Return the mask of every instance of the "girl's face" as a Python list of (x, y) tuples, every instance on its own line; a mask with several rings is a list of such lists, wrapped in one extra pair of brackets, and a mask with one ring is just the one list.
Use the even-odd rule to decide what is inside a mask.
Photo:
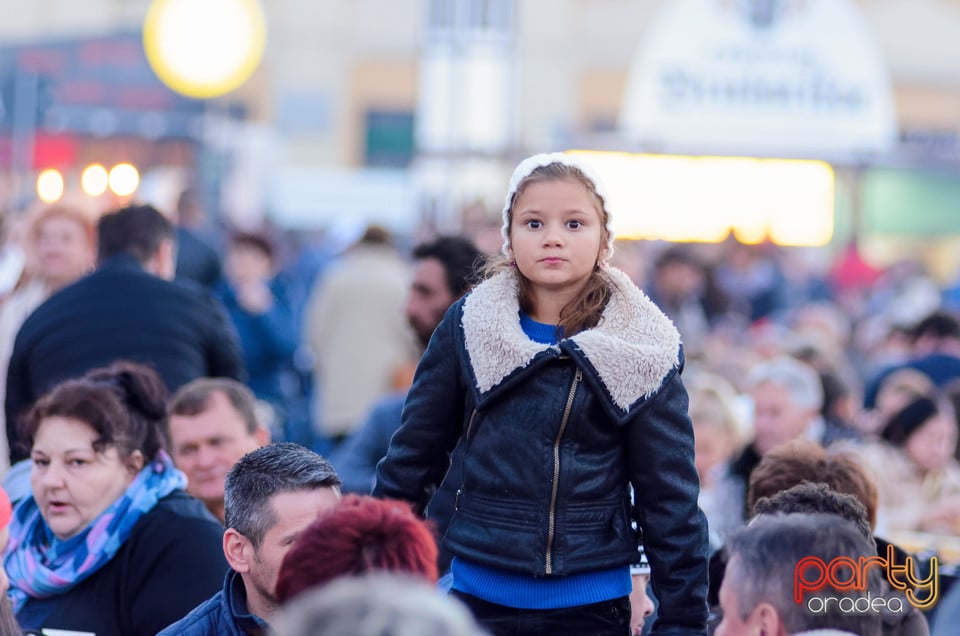
[(932, 471), (941, 468), (947, 464), (953, 456), (958, 440), (957, 426), (950, 413), (938, 412), (920, 426), (905, 442), (905, 450), (910, 459), (926, 471)]
[(597, 201), (582, 183), (569, 179), (548, 181), (536, 181), (526, 186), (513, 205), (510, 232), (511, 253), (519, 270), (529, 281), (535, 290), (542, 292), (577, 292), (584, 286), (606, 249), (604, 225)]
[(131, 467), (121, 461), (116, 448), (110, 447), (100, 452), (94, 450), (93, 446), (98, 434), (83, 421), (52, 415), (41, 422), (35, 436), (31, 456), (33, 463), (31, 474), (32, 491), (43, 518), (55, 536), (61, 539), (71, 538), (85, 528), (124, 493), (142, 463), (138, 452), (133, 461), (138, 465)]

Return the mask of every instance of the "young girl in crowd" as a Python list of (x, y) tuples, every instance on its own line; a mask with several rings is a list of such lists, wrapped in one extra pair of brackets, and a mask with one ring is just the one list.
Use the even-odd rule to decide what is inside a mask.
[[(524, 160), (513, 173), (503, 213), (504, 262), (491, 264), (491, 275), (448, 311), (422, 358), (403, 411), (402, 423), (378, 469), (375, 495), (411, 500), (422, 512), (447, 470), (454, 447), (462, 467), (453, 518), (443, 539), (452, 554), (453, 591), (492, 634), (629, 634), (630, 564), (638, 559), (638, 536), (642, 536), (659, 605), (658, 629), (677, 635), (705, 633), (708, 541), (705, 519), (697, 506), (698, 480), (694, 462), (694, 438), (680, 375), (684, 362), (678, 331), (624, 273), (607, 265), (613, 250), (609, 213), (602, 186), (589, 167), (570, 154), (540, 154)], [(630, 500), (630, 484), (637, 494), (634, 507)], [(632, 513), (642, 531), (631, 529)]]

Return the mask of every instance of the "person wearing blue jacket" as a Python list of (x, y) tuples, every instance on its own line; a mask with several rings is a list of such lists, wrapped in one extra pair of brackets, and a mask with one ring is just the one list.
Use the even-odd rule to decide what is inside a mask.
[(631, 567), (641, 542), (651, 565), (653, 590), (660, 604), (653, 634), (705, 635), (708, 543), (706, 520), (697, 505), (699, 484), (694, 462), (694, 436), (681, 374), (684, 359), (678, 330), (624, 273), (607, 264), (613, 250), (608, 199), (596, 173), (577, 156), (555, 153), (530, 156), (514, 170), (504, 208), (504, 261), (489, 264), (490, 276), (448, 310), (421, 360), (404, 407), (401, 425), (378, 469), (374, 495), (409, 500), (421, 512), (446, 473), (455, 448), (461, 468), (453, 515), (442, 542), (452, 554), (452, 594), (468, 605), (484, 628), (495, 634), (629, 634)]
[(232, 235), (225, 260), (225, 278), (216, 286), (216, 291), (223, 303), (238, 333), (244, 364), (248, 374), (247, 384), (258, 399), (267, 400), (283, 416), (283, 408), (288, 396), (284, 389), (284, 375), (292, 372), (294, 355), (297, 345), (294, 327), (294, 319), (283, 287), (275, 275), (276, 264), (273, 245), (264, 234), (239, 232)]

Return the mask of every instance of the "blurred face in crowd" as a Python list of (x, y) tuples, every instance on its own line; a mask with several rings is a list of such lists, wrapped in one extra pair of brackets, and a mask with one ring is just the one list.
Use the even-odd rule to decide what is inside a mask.
[(754, 444), (761, 455), (781, 444), (803, 435), (811, 423), (816, 413), (811, 409), (801, 407), (795, 404), (788, 388), (772, 382), (762, 382), (753, 388), (751, 392), (755, 408), (755, 439)]
[(249, 609), (263, 618), (269, 616), (278, 605), (275, 590), (280, 568), (286, 554), (295, 544), (300, 535), (316, 518), (319, 514), (333, 508), (340, 499), (339, 488), (319, 488), (314, 490), (304, 490), (278, 493), (271, 498), (270, 504), (275, 522), (266, 532), (259, 546), (254, 546), (249, 542), (245, 545), (247, 570), (243, 573)]
[(414, 276), (405, 310), (408, 321), (423, 346), (427, 345), (434, 330), (441, 320), (446, 311), (456, 298), (447, 283), (445, 267), (440, 260), (433, 258), (424, 258), (416, 261), (414, 268)]
[(269, 280), (273, 275), (273, 263), (270, 257), (261, 250), (251, 245), (243, 243), (234, 243), (230, 248), (226, 256), (224, 264), (225, 272), (230, 281), (236, 284)]
[(76, 419), (52, 416), (43, 420), (38, 427), (31, 453), (33, 464), (31, 471), (32, 491), (42, 517), (55, 536), (66, 540), (83, 530), (123, 494), (143, 464), (143, 457), (137, 452), (126, 462), (121, 459), (116, 448), (111, 446), (97, 452), (93, 446), (98, 437), (98, 433), (85, 423)]
[(224, 486), (227, 474), (234, 464), (247, 453), (269, 443), (269, 435), (265, 428), (259, 427), (253, 432), (249, 431), (243, 418), (224, 394), (218, 391), (211, 394), (203, 411), (195, 415), (170, 415), (168, 424), (173, 459), (176, 466), (186, 474), (188, 479), (188, 492), (202, 501), (218, 518), (223, 519)]
[(694, 297), (703, 292), (704, 278), (703, 272), (691, 263), (675, 262), (665, 265), (656, 271), (656, 278), (657, 292), (663, 294), (667, 300), (675, 302)]
[(933, 415), (909, 436), (904, 444), (904, 450), (911, 460), (926, 471), (933, 471), (944, 467), (954, 455), (958, 440), (957, 425), (951, 412), (939, 411)]
[(701, 413), (694, 422), (695, 444), (695, 464), (702, 483), (706, 484), (710, 482), (715, 470), (729, 460), (734, 450), (734, 440), (732, 435), (721, 422), (711, 421), (711, 416)]
[(43, 220), (37, 229), (36, 240), (38, 264), (42, 277), (55, 287), (59, 287), (68, 284), (81, 276), (92, 268), (95, 260), (94, 248), (90, 236), (80, 221), (65, 215), (53, 215)]
[(763, 633), (779, 633), (775, 631), (765, 631), (766, 623), (777, 622), (772, 620), (776, 614), (775, 610), (767, 603), (762, 603), (751, 611), (746, 617), (741, 617), (738, 590), (742, 576), (738, 558), (736, 555), (728, 562), (718, 596), (723, 618), (714, 632), (714, 636), (745, 636)]

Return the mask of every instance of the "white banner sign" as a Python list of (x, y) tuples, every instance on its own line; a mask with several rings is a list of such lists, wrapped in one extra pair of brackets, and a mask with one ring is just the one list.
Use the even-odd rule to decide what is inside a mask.
[(626, 137), (649, 150), (667, 152), (750, 154), (773, 156), (840, 158), (883, 152), (896, 143), (897, 129), (890, 84), (884, 63), (857, 8), (848, 0), (670, 0), (651, 26), (635, 58), (625, 93), (620, 125)]

